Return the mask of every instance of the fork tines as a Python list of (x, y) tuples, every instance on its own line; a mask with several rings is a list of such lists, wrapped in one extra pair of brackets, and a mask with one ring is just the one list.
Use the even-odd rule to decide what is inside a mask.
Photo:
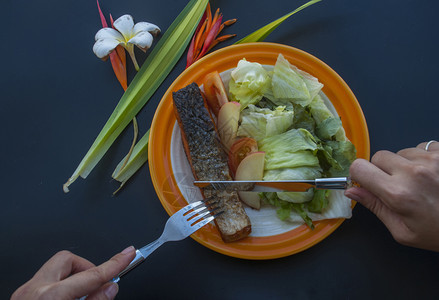
[(189, 221), (194, 221), (190, 225), (194, 225), (200, 222), (205, 224), (211, 221), (223, 212), (218, 205), (218, 201), (213, 198), (215, 197), (211, 197), (193, 203), (190, 205), (191, 209), (184, 213), (185, 218)]

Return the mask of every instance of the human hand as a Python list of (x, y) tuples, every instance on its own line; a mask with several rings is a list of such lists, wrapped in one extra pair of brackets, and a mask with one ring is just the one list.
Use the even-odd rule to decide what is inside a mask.
[(347, 197), (359, 202), (374, 213), (387, 227), (397, 242), (406, 245), (435, 251), (439, 251), (439, 142), (434, 142), (429, 145), (428, 152), (425, 148), (427, 143), (421, 143), (415, 148), (404, 149), (396, 153), (385, 151), (379, 151), (372, 157), (371, 162), (361, 159), (354, 160), (350, 168), (350, 177), (361, 186), (348, 189), (345, 193)]
[(27, 299), (76, 299), (88, 295), (87, 300), (106, 299), (113, 299), (116, 295), (118, 291), (118, 285), (109, 281), (113, 278), (127, 266), (135, 258), (135, 249), (131, 246), (104, 263), (96, 267), (93, 263), (68, 251), (61, 251), (56, 254), (44, 264), (34, 277), (15, 291), (10, 300)]

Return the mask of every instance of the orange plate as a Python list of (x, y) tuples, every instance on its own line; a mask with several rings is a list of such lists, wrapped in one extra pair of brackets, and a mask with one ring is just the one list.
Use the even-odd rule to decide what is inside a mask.
[[(171, 215), (187, 204), (180, 191), (175, 180), (171, 163), (170, 150), (172, 132), (176, 119), (173, 112), (172, 93), (194, 82), (200, 84), (205, 75), (215, 70), (221, 72), (234, 68), (240, 59), (245, 58), (249, 61), (269, 65), (274, 65), (280, 52), (292, 64), (316, 77), (324, 84), (323, 91), (331, 101), (341, 118), (347, 135), (356, 147), (358, 157), (368, 159), (370, 154), (369, 136), (366, 122), (360, 106), (351, 90), (339, 75), (324, 63), (312, 55), (292, 47), (280, 44), (270, 43), (250, 43), (226, 47), (216, 51), (196, 62), (179, 76), (169, 88), (163, 97), (157, 109), (152, 123), (149, 141), (149, 165), (152, 181), (159, 198), (167, 213)], [(209, 224), (191, 236), (203, 245), (220, 253), (235, 257), (247, 259), (272, 259), (286, 256), (300, 252), (316, 244), (328, 236), (342, 223), (345, 219), (333, 219), (315, 222), (315, 229), (311, 230), (304, 225), (285, 233), (266, 237), (249, 237), (241, 241), (232, 243), (224, 243), (221, 238), (215, 226)]]

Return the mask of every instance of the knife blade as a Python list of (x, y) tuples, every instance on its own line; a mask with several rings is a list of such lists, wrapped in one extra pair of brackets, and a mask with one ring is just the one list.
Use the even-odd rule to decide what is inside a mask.
[(253, 180), (245, 181), (194, 181), (194, 185), (200, 188), (208, 189), (232, 191), (242, 191), (265, 192), (304, 192), (312, 188), (319, 189), (340, 190), (344, 190), (353, 185), (349, 177), (338, 177), (336, 178), (320, 178), (313, 180), (294, 180), (272, 181), (251, 181)]

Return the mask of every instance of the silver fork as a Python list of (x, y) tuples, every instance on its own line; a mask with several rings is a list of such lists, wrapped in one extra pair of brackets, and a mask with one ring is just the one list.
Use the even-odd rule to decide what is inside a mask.
[(119, 282), (120, 278), (140, 264), (154, 251), (164, 243), (170, 241), (179, 241), (189, 236), (213, 220), (217, 216), (222, 213), (216, 203), (212, 198), (207, 198), (207, 199), (195, 202), (184, 207), (171, 216), (166, 223), (163, 233), (158, 239), (143, 247), (137, 250), (136, 251), (136, 256), (130, 264), (111, 281), (115, 282)]

